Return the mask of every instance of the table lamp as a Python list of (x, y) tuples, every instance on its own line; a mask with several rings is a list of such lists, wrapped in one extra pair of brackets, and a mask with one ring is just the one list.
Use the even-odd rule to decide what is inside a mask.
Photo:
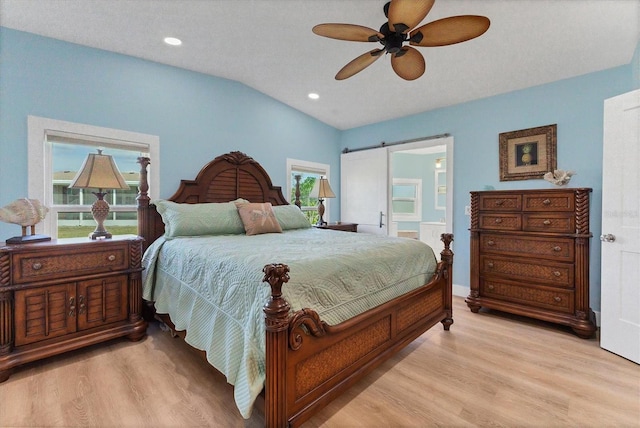
[(323, 216), (325, 211), (325, 207), (322, 201), (326, 198), (335, 198), (336, 196), (332, 190), (327, 179), (328, 178), (320, 177), (318, 184), (318, 192), (317, 196), (318, 200), (318, 210), (319, 218), (316, 226), (320, 226), (328, 224), (324, 221)]

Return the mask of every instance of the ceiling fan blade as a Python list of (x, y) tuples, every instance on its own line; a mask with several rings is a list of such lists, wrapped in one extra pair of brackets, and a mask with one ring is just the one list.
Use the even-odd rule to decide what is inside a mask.
[(416, 46), (432, 47), (450, 45), (466, 41), (477, 37), (485, 33), (488, 29), (490, 25), (490, 21), (487, 17), (472, 15), (463, 15), (445, 18), (428, 23), (416, 29), (411, 33), (410, 44)]
[(397, 75), (406, 80), (415, 80), (424, 74), (426, 67), (425, 61), (423, 56), (417, 49), (407, 46), (405, 46), (397, 53), (392, 56), (391, 63), (393, 69)]
[(423, 20), (429, 12), (436, 0), (391, 0), (388, 12), (388, 23), (389, 27), (392, 32), (398, 32), (406, 34)]
[(336, 74), (335, 79), (338, 80), (343, 80), (348, 78), (356, 74), (364, 69), (370, 65), (383, 55), (384, 49), (375, 49), (357, 57), (346, 65)]
[(312, 30), (315, 34), (326, 37), (336, 39), (349, 41), (372, 42), (378, 41), (384, 37), (381, 33), (376, 30), (363, 26), (350, 24), (330, 23), (315, 25)]

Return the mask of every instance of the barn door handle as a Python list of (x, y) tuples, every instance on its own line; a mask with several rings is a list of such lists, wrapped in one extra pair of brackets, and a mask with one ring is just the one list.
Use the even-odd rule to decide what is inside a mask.
[(611, 234), (604, 234), (600, 236), (600, 240), (603, 242), (614, 242), (616, 238), (615, 235)]
[(380, 211), (379, 216), (379, 228), (382, 228), (384, 224), (383, 221), (383, 217), (384, 215), (382, 211)]

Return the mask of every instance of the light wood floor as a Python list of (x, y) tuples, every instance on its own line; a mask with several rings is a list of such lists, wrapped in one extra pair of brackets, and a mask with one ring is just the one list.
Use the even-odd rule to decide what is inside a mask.
[[(640, 366), (601, 349), (597, 339), (583, 340), (561, 327), (492, 312), (471, 314), (461, 297), (454, 299), (454, 324), (448, 333), (439, 324), (332, 403), (307, 423), (305, 427), (371, 427), (386, 426), (422, 427), (435, 426), (574, 427), (640, 427)], [(234, 406), (232, 388), (181, 341), (162, 331), (156, 324), (150, 326), (148, 337), (139, 343), (117, 340), (24, 366), (16, 370), (7, 382), (0, 384), (0, 427), (82, 426), (113, 427), (188, 427), (192, 426), (257, 427), (263, 424), (261, 411), (255, 411), (250, 421), (242, 420)]]

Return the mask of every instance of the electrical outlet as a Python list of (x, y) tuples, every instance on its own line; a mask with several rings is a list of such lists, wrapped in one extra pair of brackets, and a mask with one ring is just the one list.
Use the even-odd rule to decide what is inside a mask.
[(465, 215), (470, 216), (471, 214), (471, 210), (470, 206), (465, 206)]

